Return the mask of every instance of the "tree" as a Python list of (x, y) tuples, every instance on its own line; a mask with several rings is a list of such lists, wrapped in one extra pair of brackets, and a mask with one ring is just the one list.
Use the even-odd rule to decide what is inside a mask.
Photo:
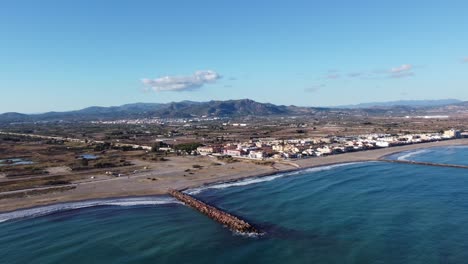
[(175, 146), (175, 149), (181, 151), (183, 151), (187, 153), (190, 153), (198, 148), (198, 147), (202, 145), (199, 143), (187, 143), (183, 144), (180, 144)]
[(158, 152), (161, 146), (161, 142), (155, 142), (154, 144), (153, 142), (152, 148), (152, 152)]
[(156, 141), (158, 142), (153, 143), (152, 148), (152, 152), (157, 152), (161, 149), (160, 148), (164, 147), (168, 147), (169, 145), (161, 141)]

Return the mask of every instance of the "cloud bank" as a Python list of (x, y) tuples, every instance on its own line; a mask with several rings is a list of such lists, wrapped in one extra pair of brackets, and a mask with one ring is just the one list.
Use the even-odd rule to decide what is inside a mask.
[(155, 79), (151, 79), (145, 78), (141, 80), (145, 86), (150, 88), (155, 91), (185, 91), (198, 89), (206, 84), (213, 83), (220, 79), (222, 75), (220, 75), (214, 71), (208, 70), (202, 70), (200, 71), (196, 71), (193, 75), (187, 76), (165, 76)]

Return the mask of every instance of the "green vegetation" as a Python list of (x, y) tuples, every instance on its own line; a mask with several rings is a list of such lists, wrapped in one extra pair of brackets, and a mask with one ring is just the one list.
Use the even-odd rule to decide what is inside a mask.
[(161, 141), (160, 141), (153, 143), (152, 147), (152, 151), (155, 152), (159, 152), (160, 148), (164, 147), (168, 147), (168, 144), (165, 143)]
[(186, 143), (184, 144), (179, 144), (174, 147), (175, 150), (182, 151), (188, 153), (190, 153), (195, 150), (202, 145), (199, 143)]
[(42, 168), (36, 166), (24, 165), (16, 165), (14, 166), (4, 166), (0, 167), (0, 173), (4, 173), (7, 177), (18, 177), (30, 175), (44, 175), (48, 173), (47, 171), (46, 171)]
[(216, 158), (220, 161), (227, 163), (230, 163), (239, 162), (231, 156), (227, 156), (227, 155), (225, 156), (219, 156)]

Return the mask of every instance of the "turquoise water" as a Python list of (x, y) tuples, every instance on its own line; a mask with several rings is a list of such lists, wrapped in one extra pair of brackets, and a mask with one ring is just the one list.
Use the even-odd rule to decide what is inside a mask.
[[(210, 188), (196, 189), (189, 191), (195, 196), (228, 211), (245, 218), (267, 233), (262, 237), (248, 237), (233, 233), (202, 215), (168, 197), (155, 197), (102, 200), (58, 205), (0, 215), (0, 232), (0, 263), (465, 263), (468, 256), (468, 229), (464, 228), (468, 220), (468, 175), (465, 169), (430, 167), (414, 165), (371, 162), (316, 168), (293, 173), (215, 185)], [(456, 148), (444, 161), (452, 163), (464, 162), (459, 158), (467, 152), (467, 148)], [(439, 161), (443, 149), (432, 149)], [(424, 153), (411, 156), (417, 158)]]

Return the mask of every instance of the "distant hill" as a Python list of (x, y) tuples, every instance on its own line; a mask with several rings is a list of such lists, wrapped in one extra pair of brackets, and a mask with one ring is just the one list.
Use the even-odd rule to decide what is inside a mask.
[(165, 104), (149, 103), (139, 103), (108, 107), (99, 107), (95, 106), (75, 111), (59, 112), (50, 112), (38, 114), (30, 114), (10, 113), (0, 114), (0, 122), (17, 122), (40, 121), (57, 121), (61, 120), (68, 121), (76, 120), (79, 121), (102, 120), (110, 120), (132, 118), (147, 118), (151, 117), (172, 118), (185, 118), (205, 116), (226, 116), (230, 117), (254, 115), (258, 116), (285, 115), (307, 112), (306, 108), (301, 108), (285, 106), (279, 106), (267, 103), (260, 103), (247, 99), (240, 100), (217, 101), (201, 102), (194, 102), (190, 101), (174, 102)]
[(30, 114), (10, 113), (0, 114), (0, 122), (17, 122), (40, 121), (55, 121), (64, 120), (69, 121), (73, 120), (82, 121), (108, 119), (141, 117), (152, 113), (163, 107), (163, 104), (149, 103), (138, 103), (134, 104), (128, 104), (120, 106), (104, 107), (99, 107), (95, 106), (86, 108), (80, 110), (63, 112), (50, 112), (38, 114)]
[(51, 121), (90, 121), (147, 118), (186, 118), (207, 116), (220, 117), (270, 116), (312, 116), (316, 117), (333, 116), (394, 116), (440, 114), (468, 114), (468, 102), (461, 102), (457, 100), (413, 101), (404, 101), (381, 103), (361, 104), (360, 106), (335, 108), (317, 107), (305, 107), (276, 105), (268, 103), (261, 103), (248, 99), (237, 100), (198, 102), (186, 101), (163, 104), (155, 103), (139, 103), (108, 107), (100, 107), (94, 106), (75, 111), (59, 112), (52, 112), (37, 114), (5, 113), (0, 115), (0, 123)]
[(189, 103), (172, 103), (160, 114), (164, 116), (170, 116), (174, 117), (181, 116), (240, 116), (257, 115), (261, 116), (276, 115), (283, 115), (292, 114), (295, 112), (285, 106), (279, 106), (267, 103), (260, 103), (247, 99), (242, 100), (212, 101), (195, 104), (193, 102)]
[(455, 99), (442, 99), (440, 100), (402, 100), (398, 101), (380, 102), (363, 103), (359, 104), (351, 105), (346, 105), (333, 107), (333, 108), (350, 109), (366, 108), (387, 107), (405, 106), (412, 107), (426, 107), (441, 106), (453, 104), (461, 103), (462, 101)]

